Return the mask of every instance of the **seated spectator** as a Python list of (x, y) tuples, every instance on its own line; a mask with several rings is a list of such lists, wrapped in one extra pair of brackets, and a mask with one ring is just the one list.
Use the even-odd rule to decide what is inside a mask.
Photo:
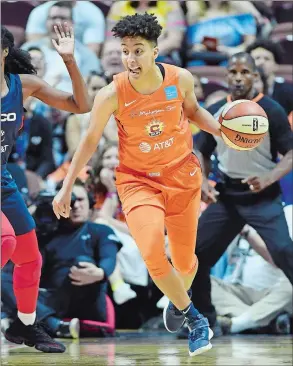
[(255, 61), (257, 66), (262, 68), (267, 81), (268, 90), (267, 94), (272, 98), (278, 102), (285, 110), (288, 116), (293, 110), (293, 84), (285, 81), (280, 78), (276, 78), (275, 73), (282, 59), (282, 55), (284, 51), (281, 46), (277, 43), (270, 40), (264, 40), (260, 39), (252, 44), (247, 48), (247, 52), (251, 54)]
[[(36, 47), (40, 48), (44, 55), (47, 68), (44, 78), (49, 84), (53, 84), (58, 88), (65, 91), (72, 91), (72, 86), (71, 81), (65, 65), (52, 44), (52, 39), (56, 40), (57, 36), (54, 30), (54, 25), (59, 22), (65, 21), (70, 25), (74, 26), (72, 16), (72, 9), (70, 2), (64, 1), (55, 3), (48, 9), (46, 22), (47, 34), (42, 38), (38, 40), (28, 42), (21, 46), (23, 49), (27, 50), (32, 47)], [(83, 76), (87, 77), (93, 69), (100, 73), (100, 63), (95, 53), (85, 46), (77, 39), (75, 41), (75, 58), (78, 66)], [(56, 85), (56, 78), (60, 80)]]
[[(159, 24), (163, 27), (163, 31), (158, 41), (158, 45), (160, 52), (160, 56), (171, 56), (172, 51), (181, 49), (181, 46), (185, 30), (185, 21), (183, 12), (178, 1), (155, 1), (141, 0), (139, 1), (116, 1), (111, 7), (107, 17), (107, 36), (111, 36), (111, 30), (120, 18), (129, 15), (133, 15), (136, 13), (145, 13), (143, 12), (153, 13), (158, 19)], [(162, 61), (161, 59), (157, 61)]]
[[(69, 220), (57, 220), (55, 227), (50, 220), (45, 221), (46, 213), (52, 218), (52, 206), (48, 202), (48, 209), (34, 212), (43, 258), (41, 285), (45, 290), (40, 291), (37, 308), (37, 317), (44, 322), (53, 336), (79, 338), (79, 319), (106, 322), (106, 306), (107, 280), (114, 270), (116, 263), (116, 257), (121, 245), (119, 240), (111, 228), (106, 226), (93, 223), (89, 221), (90, 211), (90, 200), (87, 192), (83, 184), (77, 180), (73, 188), (72, 207)], [(12, 318), (16, 315), (15, 299), (11, 289), (12, 277), (10, 274), (10, 282), (8, 276), (2, 277), (2, 299), (6, 314)], [(39, 227), (40, 223), (49, 224), (52, 232), (44, 233), (45, 227)], [(72, 321), (64, 322), (63, 318), (72, 318)], [(38, 219), (38, 215), (42, 215), (43, 220)]]
[[(104, 41), (105, 35), (105, 20), (102, 11), (95, 5), (89, 1), (80, 1), (72, 0), (70, 1), (63, 1), (69, 6), (71, 6), (75, 32), (75, 36), (77, 40), (85, 45), (99, 56), (100, 48)], [(62, 3), (64, 2), (51, 1), (47, 1), (36, 7), (30, 14), (26, 27), (26, 37), (28, 42), (39, 40), (47, 35), (46, 23), (48, 14), (52, 6), (57, 3)], [(55, 21), (59, 20), (68, 21), (67, 17), (62, 18), (62, 14), (60, 17), (55, 18)]]
[(256, 34), (256, 22), (255, 17), (259, 18), (260, 14), (250, 2), (246, 1), (188, 1), (187, 6), (188, 10), (187, 17), (188, 22), (187, 39), (188, 44), (192, 46), (192, 51), (198, 53), (193, 55), (193, 59), (188, 66), (210, 64), (224, 64), (228, 57), (234, 54), (245, 50), (248, 45), (254, 41)]
[[(118, 149), (117, 144), (111, 143), (106, 145), (100, 157), (100, 166), (96, 168), (92, 178), (88, 183), (95, 195), (97, 204), (95, 206), (96, 210), (93, 218), (96, 222), (111, 226), (121, 241), (123, 246), (118, 255), (118, 264), (113, 275), (109, 278), (112, 288), (114, 301), (119, 305), (135, 297), (136, 293), (131, 289), (128, 283), (135, 285), (146, 286), (148, 282), (148, 276), (146, 268), (135, 242), (129, 232), (117, 193), (115, 182), (115, 170), (119, 163), (118, 156)], [(124, 280), (129, 282), (125, 284)]]
[[(211, 279), (212, 289), (211, 294), (213, 303), (217, 311), (219, 323), (221, 324), (224, 334), (237, 333), (247, 330), (267, 327), (271, 325), (271, 331), (278, 334), (290, 334), (290, 316), (292, 316), (293, 310), (292, 296), (293, 292), (292, 285), (280, 269), (276, 267), (268, 251), (264, 242), (254, 229), (246, 225), (242, 231), (240, 236), (236, 237), (228, 249), (228, 266), (223, 280), (212, 276)], [(292, 234), (292, 221), (287, 223), (291, 226), (291, 236)]]
[(54, 162), (52, 149), (53, 143), (52, 125), (50, 121), (45, 118), (41, 115), (34, 112), (31, 107), (32, 102), (32, 98), (28, 98), (24, 106), (26, 110), (24, 114), (23, 126), (16, 141), (15, 148), (15, 154), (17, 154), (17, 158), (18, 164), (20, 164), (26, 169), (34, 172), (43, 179), (46, 178), (49, 173), (53, 172), (55, 167)]
[(101, 63), (103, 70), (103, 72), (108, 82), (109, 83), (113, 81), (113, 77), (114, 75), (119, 73), (125, 71), (125, 69), (122, 62), (121, 53), (121, 45), (119, 40), (115, 38), (110, 38), (105, 41), (105, 42), (102, 48), (101, 57)]
[[(89, 113), (76, 115), (77, 114), (73, 114), (69, 116), (66, 122), (65, 132), (65, 136), (67, 145), (69, 158), (71, 158), (75, 152), (84, 134), (88, 128), (90, 119), (90, 111)], [(100, 89), (107, 85), (105, 78), (101, 75), (93, 71), (88, 77), (86, 82), (88, 90), (88, 92), (92, 102), (93, 103), (96, 95)]]

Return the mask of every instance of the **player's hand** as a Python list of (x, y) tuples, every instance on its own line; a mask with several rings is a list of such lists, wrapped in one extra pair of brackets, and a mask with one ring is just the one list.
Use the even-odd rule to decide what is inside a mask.
[(102, 184), (107, 188), (108, 192), (116, 192), (116, 189), (114, 175), (114, 171), (110, 169), (106, 168), (103, 168), (100, 173), (100, 179)]
[(69, 277), (72, 279), (71, 283), (76, 286), (82, 286), (92, 284), (96, 282), (99, 282), (104, 279), (104, 273), (103, 269), (99, 268), (95, 264), (87, 262), (79, 262), (79, 266), (83, 268), (79, 268), (73, 265), (70, 269)]
[(72, 58), (74, 54), (74, 35), (73, 26), (69, 27), (67, 22), (66, 24), (66, 21), (63, 25), (60, 23), (54, 26), (54, 29), (58, 39), (57, 41), (53, 39), (52, 38), (52, 42), (55, 48), (61, 57), (65, 60), (68, 58)]
[(242, 180), (243, 185), (244, 184), (248, 184), (251, 191), (257, 193), (263, 190), (272, 184), (272, 182), (269, 175), (263, 174), (265, 175), (259, 176), (261, 177), (253, 176), (252, 176)]
[(209, 183), (208, 179), (204, 178), (203, 181), (202, 186), (201, 197), (202, 201), (208, 204), (217, 202), (217, 197), (219, 194), (219, 192)]
[(62, 187), (55, 197), (52, 204), (53, 208), (53, 210), (57, 218), (60, 219), (61, 216), (65, 218), (68, 218), (70, 213), (71, 207), (70, 208), (71, 200), (71, 195), (72, 197), (71, 191), (66, 190)]

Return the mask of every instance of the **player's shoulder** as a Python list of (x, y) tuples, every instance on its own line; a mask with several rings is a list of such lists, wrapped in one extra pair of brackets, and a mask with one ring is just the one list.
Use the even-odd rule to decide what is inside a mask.
[(188, 70), (184, 68), (179, 67), (171, 65), (172, 66), (175, 68), (178, 73), (179, 79), (180, 80), (184, 82), (188, 82), (192, 81), (194, 84), (194, 78), (191, 72)]
[(108, 111), (112, 110), (113, 113), (117, 110), (118, 106), (118, 97), (117, 88), (113, 80), (112, 82), (101, 89), (99, 91), (95, 97), (94, 104), (94, 106), (104, 107)]

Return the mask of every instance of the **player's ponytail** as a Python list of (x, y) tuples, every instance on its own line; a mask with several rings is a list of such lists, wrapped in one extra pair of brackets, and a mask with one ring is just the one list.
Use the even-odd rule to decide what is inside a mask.
[(5, 60), (5, 66), (4, 71), (5, 73), (20, 74), (36, 74), (36, 71), (34, 67), (31, 62), (31, 58), (29, 53), (14, 46), (14, 38), (12, 33), (5, 27), (1, 25), (1, 41), (2, 51), (8, 47), (8, 54)]

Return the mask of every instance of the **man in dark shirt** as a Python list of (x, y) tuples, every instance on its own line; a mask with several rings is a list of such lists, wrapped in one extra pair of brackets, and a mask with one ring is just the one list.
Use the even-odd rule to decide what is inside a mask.
[[(227, 102), (242, 99), (254, 100), (266, 111), (269, 121), (269, 131), (261, 145), (250, 151), (237, 151), (227, 146), (221, 138), (215, 137), (205, 132), (201, 132), (196, 147), (199, 151), (203, 172), (202, 199), (210, 204), (202, 214), (199, 220), (196, 251), (199, 261), (199, 269), (192, 286), (193, 295), (192, 300), (197, 308), (209, 319), (210, 326), (214, 327), (216, 322), (216, 313), (211, 301), (210, 269), (218, 260), (231, 242), (242, 229), (246, 223), (255, 228), (264, 241), (276, 265), (283, 270), (288, 279), (293, 283), (293, 244), (290, 238), (288, 229), (282, 206), (280, 187), (278, 181), (292, 169), (293, 141), (293, 135), (284, 109), (276, 102), (267, 96), (257, 93), (254, 87), (254, 81), (257, 76), (254, 59), (248, 53), (240, 53), (231, 57), (228, 67), (228, 80), (231, 96), (209, 107), (209, 112), (218, 118)], [(215, 188), (210, 186), (207, 178), (209, 173), (210, 157), (216, 151), (219, 163), (218, 169), (219, 180)], [(283, 155), (282, 161), (277, 162), (278, 153)]]
[[(110, 227), (90, 222), (89, 217), (90, 210), (89, 197), (85, 188), (81, 182), (77, 181), (73, 189), (74, 199), (69, 220), (61, 220), (58, 229), (52, 234), (40, 237), (40, 244), (42, 248), (43, 262), (41, 285), (46, 291), (40, 291), (37, 309), (38, 319), (43, 321), (54, 336), (62, 337), (63, 336), (77, 338), (79, 334), (79, 319), (93, 320), (106, 322), (106, 304), (107, 280), (114, 270), (116, 263), (116, 256), (121, 246), (119, 240)], [(5, 310), (9, 307), (9, 315), (13, 317), (14, 300), (9, 290), (8, 273), (2, 279), (2, 298)], [(62, 322), (63, 318), (75, 318), (70, 322)]]
[(257, 66), (262, 68), (266, 77), (268, 86), (268, 95), (273, 99), (279, 103), (285, 110), (288, 117), (293, 110), (293, 84), (279, 79), (281, 78), (276, 78), (275, 72), (282, 60), (282, 47), (277, 43), (270, 40), (258, 40), (247, 48), (247, 52), (251, 54), (254, 59)]

